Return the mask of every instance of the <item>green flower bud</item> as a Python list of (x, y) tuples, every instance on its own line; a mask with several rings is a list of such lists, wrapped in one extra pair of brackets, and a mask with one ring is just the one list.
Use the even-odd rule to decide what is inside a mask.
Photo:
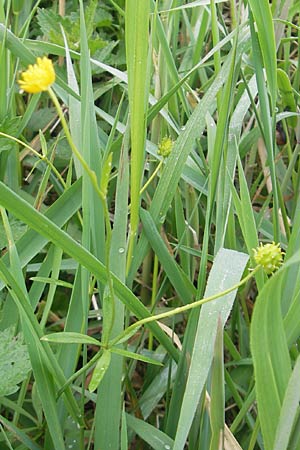
[(171, 138), (169, 137), (164, 137), (158, 145), (158, 149), (157, 153), (164, 158), (167, 158), (171, 152), (173, 147), (173, 142)]
[(267, 274), (271, 274), (277, 270), (282, 265), (283, 257), (284, 253), (280, 250), (280, 243), (276, 244), (274, 243), (270, 243), (263, 245), (261, 242), (259, 248), (253, 249), (254, 255), (254, 259), (258, 266), (259, 264)]

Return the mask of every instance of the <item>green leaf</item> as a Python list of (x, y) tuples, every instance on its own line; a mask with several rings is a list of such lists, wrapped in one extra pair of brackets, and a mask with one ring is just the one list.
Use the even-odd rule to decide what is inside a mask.
[(94, 370), (91, 380), (89, 384), (89, 391), (92, 392), (96, 390), (104, 376), (106, 372), (109, 367), (111, 359), (111, 354), (110, 350), (104, 350), (102, 355), (98, 361)]
[(80, 333), (74, 332), (58, 332), (52, 334), (46, 335), (41, 338), (41, 340), (54, 343), (66, 343), (70, 344), (71, 343), (88, 344), (100, 346), (101, 344), (99, 341), (89, 336)]
[(142, 355), (132, 352), (115, 347), (111, 347), (110, 349), (112, 353), (113, 353), (129, 358), (156, 365), (160, 366), (164, 365), (162, 363), (152, 358)]
[(19, 333), (16, 337), (14, 334), (14, 328), (10, 327), (0, 333), (0, 377), (1, 381), (0, 386), (0, 397), (12, 394), (20, 388), (17, 385), (23, 381), (27, 376), (28, 373), (31, 369), (30, 359), (27, 350), (27, 346), (23, 342), (23, 337)]
[[(281, 96), (282, 104), (283, 108), (289, 111), (293, 112), (297, 112), (297, 109), (295, 100), (290, 80), (286, 72), (279, 68), (278, 67), (277, 72), (278, 88)], [(296, 127), (297, 123), (297, 117), (291, 117), (286, 120), (292, 127)]]

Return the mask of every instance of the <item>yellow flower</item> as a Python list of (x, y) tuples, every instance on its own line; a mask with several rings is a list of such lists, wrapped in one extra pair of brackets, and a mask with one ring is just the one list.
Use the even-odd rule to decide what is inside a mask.
[(35, 65), (29, 65), (28, 69), (21, 74), (21, 78), (18, 82), (22, 90), (29, 93), (38, 93), (46, 90), (54, 83), (55, 79), (55, 73), (53, 65), (51, 60), (46, 57), (41, 58), (39, 56)]
[(277, 270), (282, 264), (283, 257), (284, 253), (280, 250), (280, 244), (275, 244), (274, 242), (263, 245), (260, 242), (260, 246), (256, 249), (253, 249), (255, 262), (262, 267), (267, 274), (270, 274)]

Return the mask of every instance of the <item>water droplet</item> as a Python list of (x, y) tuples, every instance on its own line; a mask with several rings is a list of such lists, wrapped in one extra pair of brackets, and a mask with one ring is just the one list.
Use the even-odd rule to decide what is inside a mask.
[(74, 445), (77, 441), (75, 438), (73, 441)]
[(186, 127), (184, 126), (182, 126), (181, 129), (183, 131), (185, 131)]
[(122, 247), (121, 246), (118, 250), (119, 254), (123, 254), (125, 251), (126, 250)]
[(164, 446), (165, 450), (170, 450), (171, 448), (171, 446), (167, 444)]
[(69, 447), (67, 448), (72, 449), (73, 447), (73, 445), (71, 444), (67, 446)]

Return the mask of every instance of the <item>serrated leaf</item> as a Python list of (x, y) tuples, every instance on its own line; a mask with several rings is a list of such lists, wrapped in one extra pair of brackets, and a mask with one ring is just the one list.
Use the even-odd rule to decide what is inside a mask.
[(27, 350), (27, 346), (23, 344), (23, 340), (21, 334), (14, 336), (14, 331), (13, 327), (10, 327), (0, 333), (0, 377), (1, 381), (0, 386), (0, 397), (12, 394), (18, 390), (18, 384), (24, 380), (31, 369), (31, 366)]

